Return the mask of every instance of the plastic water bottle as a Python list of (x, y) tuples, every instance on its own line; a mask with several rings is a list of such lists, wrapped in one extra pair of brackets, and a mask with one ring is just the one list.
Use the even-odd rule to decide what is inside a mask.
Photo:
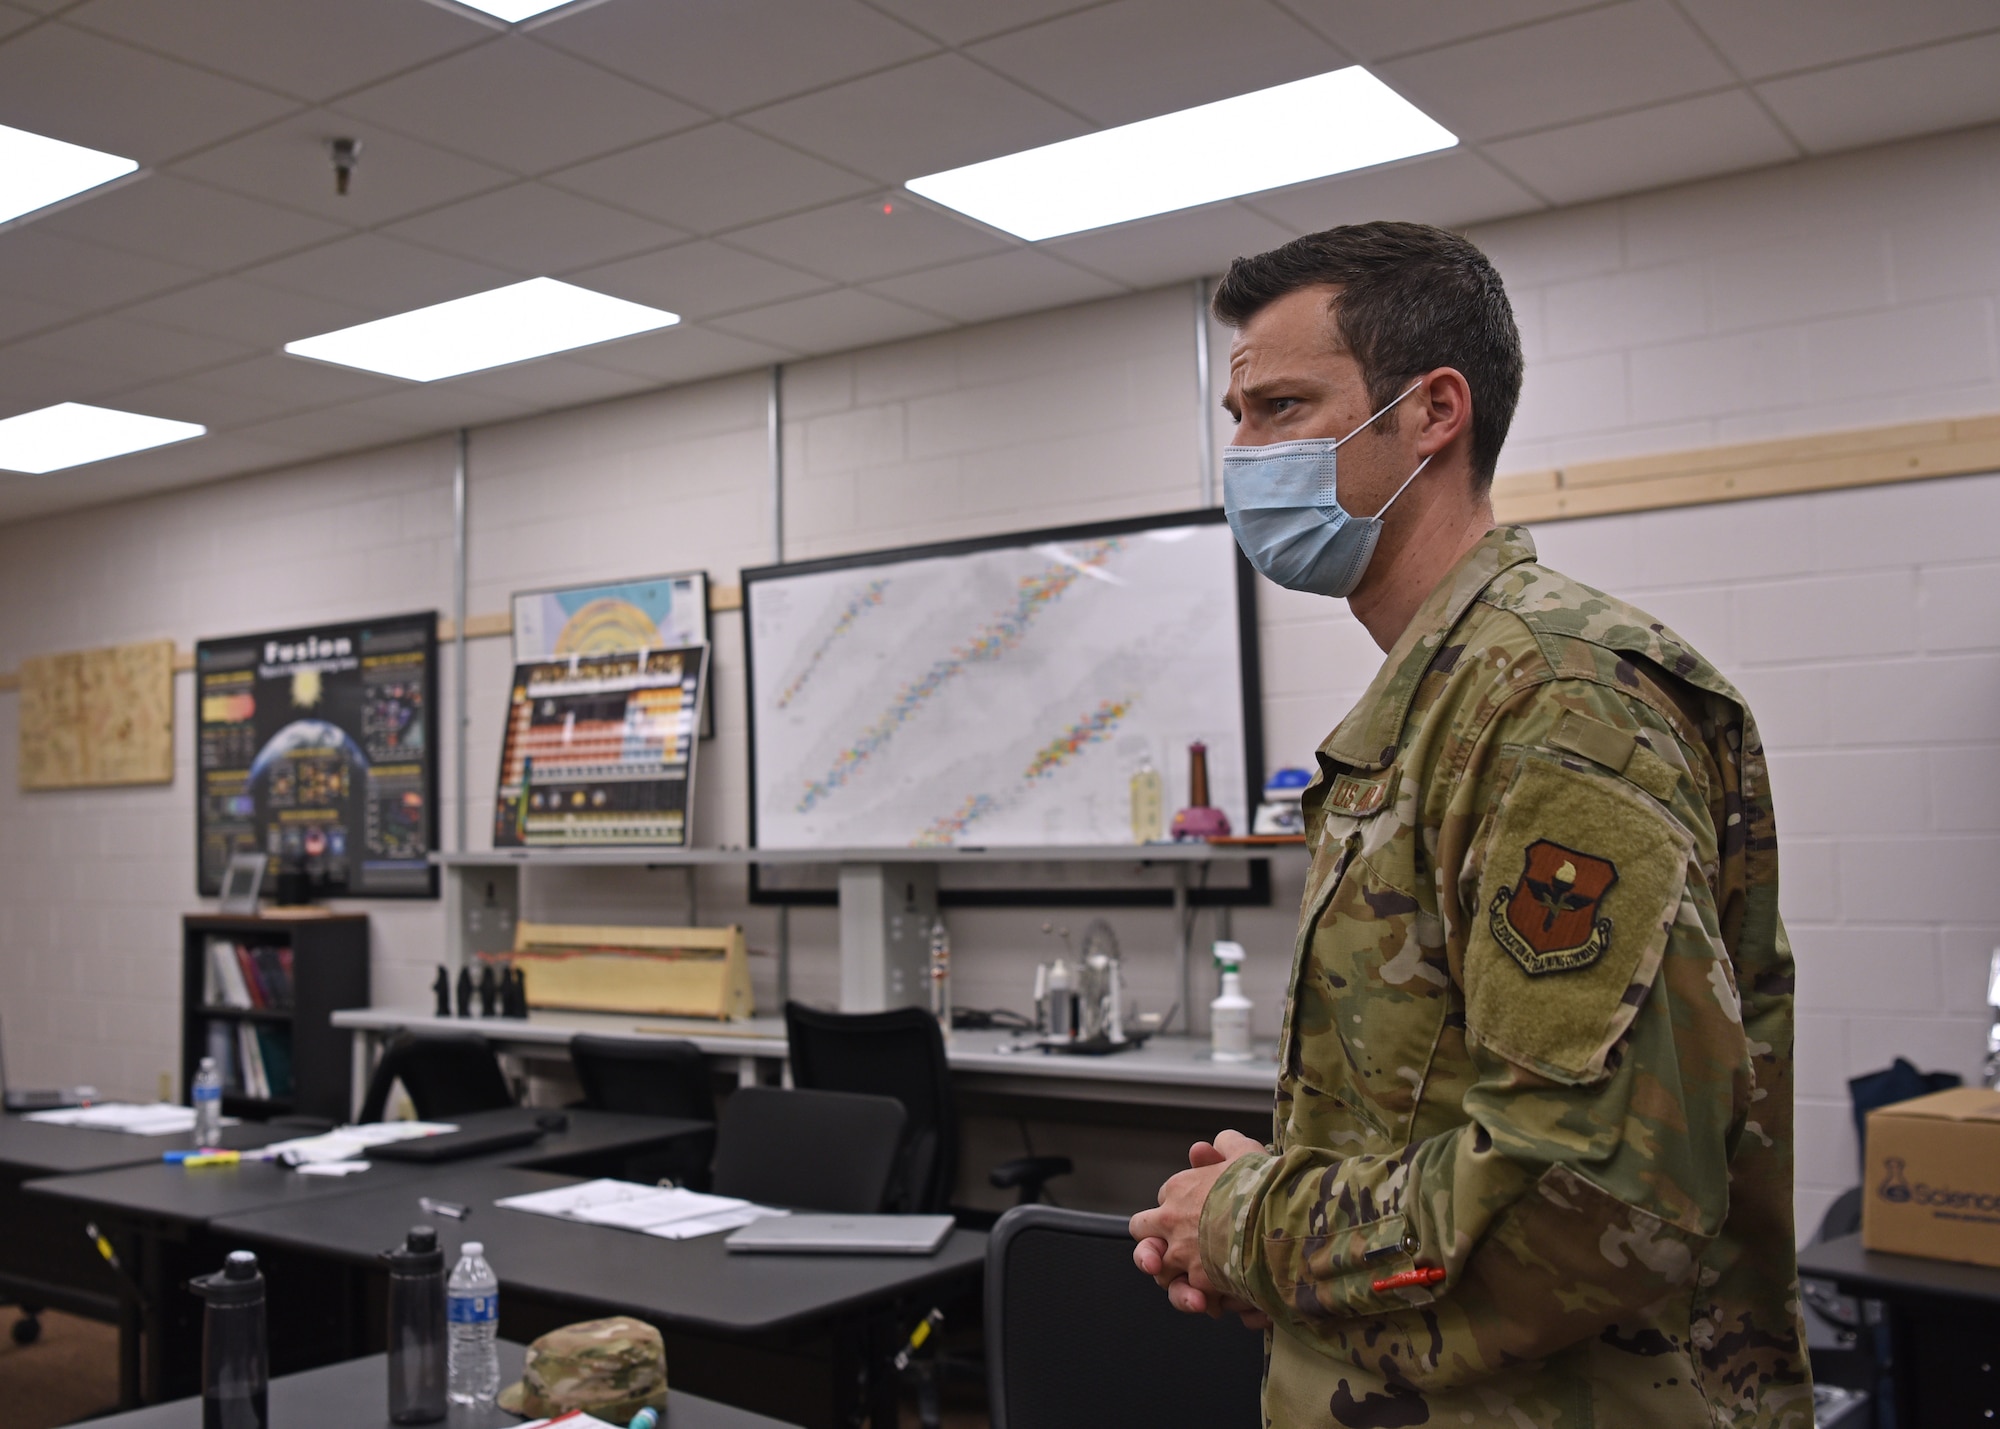
[(202, 1057), (191, 1089), (195, 1113), (194, 1140), (198, 1148), (214, 1148), (220, 1146), (223, 1090), (222, 1078), (212, 1057)]
[(449, 1279), (447, 1289), (449, 1332), (448, 1353), (450, 1401), (466, 1405), (491, 1405), (498, 1395), (500, 1378), (497, 1354), (497, 1278), (483, 1256), (483, 1243), (468, 1240)]

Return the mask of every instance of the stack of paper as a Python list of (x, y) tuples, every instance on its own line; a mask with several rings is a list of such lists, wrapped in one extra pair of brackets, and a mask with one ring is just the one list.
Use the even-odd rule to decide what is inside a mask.
[(107, 1102), (83, 1108), (70, 1108), (28, 1113), (24, 1119), (49, 1124), (116, 1131), (149, 1136), (187, 1133), (194, 1129), (196, 1112), (191, 1108), (166, 1103), (134, 1104)]
[[(458, 1131), (457, 1124), (404, 1121), (345, 1126), (324, 1134), (274, 1143), (264, 1148), (264, 1156), (301, 1169), (325, 1163), (348, 1162), (360, 1157), (371, 1146)], [(342, 1174), (334, 1171), (317, 1174)]]
[(736, 1198), (710, 1195), (679, 1188), (651, 1186), (601, 1178), (571, 1186), (500, 1199), (495, 1204), (499, 1207), (639, 1232), (667, 1239), (686, 1239), (737, 1228), (762, 1217), (789, 1214), (781, 1209), (761, 1206)]

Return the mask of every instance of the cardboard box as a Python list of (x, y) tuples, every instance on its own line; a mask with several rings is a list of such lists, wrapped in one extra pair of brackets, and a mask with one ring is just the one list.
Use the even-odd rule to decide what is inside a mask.
[(1868, 1115), (1862, 1227), (1863, 1244), (1868, 1249), (2000, 1267), (2000, 1092), (1970, 1087), (1951, 1089), (1879, 1109)]

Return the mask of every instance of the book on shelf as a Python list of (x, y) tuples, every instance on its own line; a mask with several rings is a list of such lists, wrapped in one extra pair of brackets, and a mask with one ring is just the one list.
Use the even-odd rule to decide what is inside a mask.
[(205, 990), (205, 999), (209, 1005), (243, 1008), (251, 1008), (253, 1004), (233, 940), (212, 936), (208, 941), (209, 964)]
[(239, 1023), (236, 1028), (236, 1038), (241, 1059), (245, 1094), (252, 1099), (268, 1099), (270, 1095), (255, 1030), (249, 1023)]
[(211, 1018), (206, 1024), (206, 1055), (213, 1060), (226, 1088), (241, 1091), (243, 1083), (232, 1022)]
[(208, 941), (209, 957), (204, 996), (208, 1005), (260, 1010), (291, 1010), (294, 1000), (293, 953), (289, 946), (244, 943), (216, 936)]
[(294, 1094), (289, 1028), (282, 1025), (259, 1024), (254, 1029), (260, 1065), (266, 1084), (266, 1097), (279, 1100), (289, 1100)]

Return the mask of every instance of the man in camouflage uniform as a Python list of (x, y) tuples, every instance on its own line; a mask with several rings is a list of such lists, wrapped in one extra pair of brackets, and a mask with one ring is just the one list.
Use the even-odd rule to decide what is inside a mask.
[(1134, 1217), (1135, 1259), (1183, 1310), (1234, 1311), (1270, 1328), (1264, 1416), (1272, 1426), (1811, 1426), (1812, 1404), (1797, 1292), (1792, 1209), (1792, 958), (1777, 912), (1777, 841), (1762, 749), (1745, 701), (1708, 662), (1652, 617), (1539, 565), (1525, 530), (1494, 526), (1487, 489), (1520, 384), (1519, 340), (1497, 273), (1465, 240), (1415, 224), (1368, 224), (1312, 236), (1232, 267), (1215, 305), (1236, 329), (1229, 400), (1242, 448), (1368, 431), (1339, 449), (1338, 504), (1377, 513), (1418, 469), (1348, 598), (1387, 656), (1368, 693), (1318, 750), (1318, 774), (1305, 799), (1310, 865), (1283, 1029), (1273, 1144), (1225, 1132), (1161, 1189), (1161, 1208)]

